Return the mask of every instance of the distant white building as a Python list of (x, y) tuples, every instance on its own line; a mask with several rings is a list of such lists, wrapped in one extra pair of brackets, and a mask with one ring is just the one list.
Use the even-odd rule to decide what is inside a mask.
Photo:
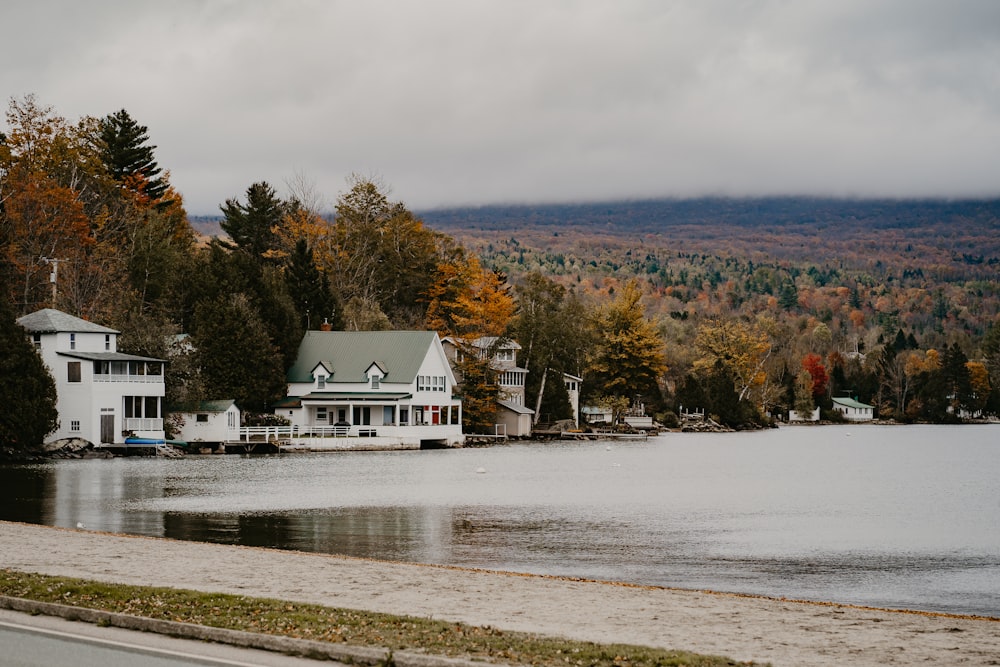
[(839, 412), (849, 421), (871, 421), (874, 417), (874, 406), (862, 403), (850, 398), (836, 397), (832, 399), (834, 410)]
[(581, 377), (575, 376), (568, 373), (563, 373), (563, 380), (565, 384), (569, 400), (572, 410), (574, 423), (578, 426), (580, 425), (580, 394), (583, 381)]
[(96, 445), (124, 444), (126, 437), (164, 440), (163, 404), (165, 393), (164, 360), (117, 352), (118, 331), (87, 321), (54, 309), (44, 309), (19, 318), (17, 322), (26, 330), (54, 380), (58, 396), (57, 406), (60, 423), (56, 431), (49, 435), (49, 441), (79, 437)]

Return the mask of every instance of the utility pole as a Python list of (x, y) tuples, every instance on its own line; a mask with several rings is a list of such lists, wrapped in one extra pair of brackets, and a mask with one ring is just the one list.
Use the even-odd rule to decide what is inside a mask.
[(52, 291), (52, 307), (56, 308), (57, 290), (58, 266), (60, 262), (70, 261), (65, 259), (42, 257), (41, 261), (52, 266), (49, 279)]

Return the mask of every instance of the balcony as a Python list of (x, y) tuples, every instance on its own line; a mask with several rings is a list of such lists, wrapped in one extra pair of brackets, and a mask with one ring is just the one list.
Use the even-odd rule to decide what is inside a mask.
[(120, 374), (94, 374), (94, 383), (153, 383), (164, 384), (164, 375)]
[(163, 418), (124, 418), (124, 426), (125, 430), (134, 432), (155, 431), (164, 431)]

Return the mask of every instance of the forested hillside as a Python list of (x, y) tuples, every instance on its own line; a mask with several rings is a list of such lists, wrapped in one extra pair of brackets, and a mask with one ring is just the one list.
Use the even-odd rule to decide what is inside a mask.
[[(562, 372), (581, 377), (585, 400), (621, 411), (642, 405), (665, 420), (681, 407), (704, 409), (732, 427), (766, 423), (790, 410), (830, 409), (832, 397), (848, 394), (875, 405), (883, 418), (940, 421), (995, 415), (1000, 407), (1000, 201), (862, 201), (802, 198), (677, 200), (532, 207), (505, 206), (416, 212), (389, 198), (384, 183), (352, 176), (330, 212), (316, 209), (317, 194), (302, 190), (281, 198), (268, 182), (249, 183), (244, 193), (220, 193), (220, 216), (191, 219), (157, 159), (147, 129), (124, 110), (70, 122), (30, 97), (11, 101), (0, 140), (0, 289), (13, 316), (50, 306), (120, 329), (122, 351), (170, 359), (168, 400), (179, 403), (209, 398), (235, 398), (247, 413), (265, 412), (284, 392), (286, 372), (305, 329), (429, 329), (462, 341), (515, 339), (521, 346), (517, 361), (527, 373), (527, 403), (545, 420), (569, 415)], [(463, 357), (461, 396), (467, 431), (490, 431), (500, 390), (495, 372), (471, 345)]]

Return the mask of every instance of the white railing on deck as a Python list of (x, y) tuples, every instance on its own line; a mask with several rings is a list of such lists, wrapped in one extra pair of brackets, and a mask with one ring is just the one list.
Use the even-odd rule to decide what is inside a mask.
[(240, 427), (239, 432), (239, 440), (246, 442), (252, 441), (265, 442), (310, 437), (324, 438), (373, 437), (378, 435), (395, 436), (401, 435), (400, 431), (404, 430), (411, 434), (421, 433), (431, 437), (442, 429), (461, 429), (460, 425), (430, 425), (414, 427), (387, 424), (385, 425), (370, 425), (336, 426), (324, 425), (302, 426), (297, 425), (279, 426)]
[(164, 375), (118, 374), (94, 374), (94, 382), (109, 383), (164, 383)]
[(129, 431), (164, 431), (163, 418), (125, 418), (125, 429)]

